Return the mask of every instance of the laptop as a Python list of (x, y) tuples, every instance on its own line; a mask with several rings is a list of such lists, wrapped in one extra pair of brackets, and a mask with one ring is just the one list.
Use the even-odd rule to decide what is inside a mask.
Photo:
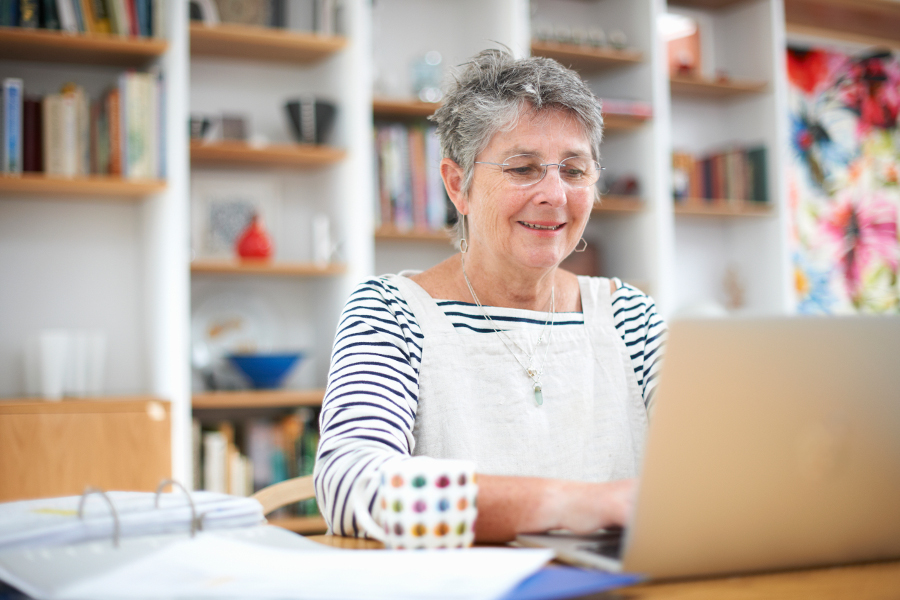
[(900, 317), (769, 317), (675, 321), (671, 326), (632, 519), (623, 532), (603, 531), (585, 537), (561, 532), (517, 537), (519, 545), (551, 547), (562, 561), (606, 570), (636, 573), (655, 580), (820, 566), (900, 557)]

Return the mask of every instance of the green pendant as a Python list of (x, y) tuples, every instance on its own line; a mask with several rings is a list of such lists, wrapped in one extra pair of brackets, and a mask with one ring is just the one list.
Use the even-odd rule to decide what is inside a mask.
[(534, 392), (536, 404), (540, 407), (543, 403), (542, 387), (536, 383), (534, 386)]

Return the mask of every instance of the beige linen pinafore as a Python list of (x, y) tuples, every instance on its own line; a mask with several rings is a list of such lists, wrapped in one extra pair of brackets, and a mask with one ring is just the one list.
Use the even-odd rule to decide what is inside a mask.
[[(647, 428), (647, 414), (626, 345), (614, 326), (609, 279), (579, 277), (584, 325), (554, 325), (551, 342), (543, 370), (543, 405), (536, 404), (531, 380), (496, 333), (480, 333), (461, 328), (457, 330), (430, 294), (403, 274), (391, 278), (406, 300), (424, 333), (417, 414), (413, 432), (415, 443), (411, 454), (475, 461), (479, 472), (487, 474), (547, 477), (598, 482), (637, 476)], [(529, 354), (543, 327), (546, 313), (508, 308), (510, 315), (540, 322), (524, 323), (494, 320)], [(565, 312), (556, 314), (556, 323), (567, 320)], [(520, 359), (527, 363), (527, 356), (520, 353)]]

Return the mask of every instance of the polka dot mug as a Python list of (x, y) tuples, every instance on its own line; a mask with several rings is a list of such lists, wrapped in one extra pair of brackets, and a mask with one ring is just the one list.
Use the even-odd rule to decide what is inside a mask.
[[(357, 497), (354, 506), (356, 519), (368, 536), (383, 542), (388, 549), (411, 549), (462, 548), (472, 546), (474, 539), (474, 526), (477, 513), (477, 484), (475, 480), (475, 464), (470, 461), (439, 459), (427, 457), (414, 457), (387, 463), (369, 483), (366, 493)], [(375, 503), (370, 515), (367, 501), (376, 487)]]

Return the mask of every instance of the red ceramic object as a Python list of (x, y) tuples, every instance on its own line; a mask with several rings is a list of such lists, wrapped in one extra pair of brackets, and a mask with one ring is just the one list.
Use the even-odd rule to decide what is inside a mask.
[(273, 252), (273, 248), (271, 239), (259, 219), (255, 214), (249, 225), (239, 237), (237, 241), (236, 248), (238, 255), (243, 258), (262, 259), (270, 258)]

